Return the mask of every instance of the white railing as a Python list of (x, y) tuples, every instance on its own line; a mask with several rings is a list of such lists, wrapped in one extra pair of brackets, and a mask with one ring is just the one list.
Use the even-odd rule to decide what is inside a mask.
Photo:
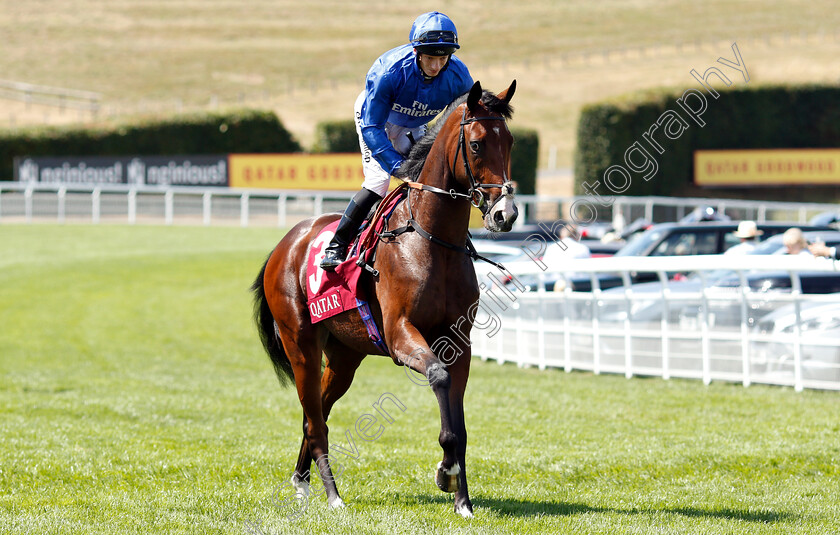
[(0, 182), (0, 222), (20, 222), (31, 223), (36, 221), (139, 224), (185, 224), (259, 226), (289, 227), (302, 219), (327, 212), (343, 210), (354, 192), (340, 191), (286, 190), (282, 191), (221, 188), (108, 185), (71, 185)]
[[(587, 204), (597, 215), (598, 221), (611, 221), (615, 212), (621, 212), (627, 224), (640, 218), (654, 223), (676, 221), (687, 215), (696, 208), (710, 206), (720, 214), (728, 216), (734, 220), (750, 219), (758, 222), (775, 221), (797, 222), (801, 224), (807, 223), (811, 217), (824, 212), (838, 212), (838, 205), (830, 203), (811, 203), (702, 198), (647, 196), (613, 196), (613, 203), (606, 203), (604, 199), (591, 196), (535, 196), (517, 195), (516, 200), (529, 221), (536, 219), (555, 219), (568, 218), (570, 207), (576, 203)], [(586, 209), (580, 209), (577, 218), (587, 218), (591, 212)]]
[[(479, 268), (479, 275), (491, 289), (483, 292), (472, 333), (472, 353), (483, 358), (529, 366), (621, 374), (702, 379), (706, 383), (716, 380), (787, 385), (799, 390), (805, 388), (840, 389), (840, 335), (835, 327), (833, 338), (809, 329), (808, 322), (803, 322), (803, 312), (818, 304), (839, 304), (828, 320), (840, 319), (840, 294), (814, 295), (802, 293), (800, 275), (805, 272), (835, 272), (838, 264), (823, 258), (776, 256), (706, 256), (641, 258), (621, 257), (568, 260), (559, 275), (558, 291), (546, 291), (546, 282), (559, 274), (542, 271), (536, 263), (506, 266), (512, 279), (503, 289), (488, 283), (506, 279), (491, 267)], [(789, 273), (792, 285), (790, 292), (750, 290), (746, 280), (753, 271), (779, 271)], [(776, 331), (762, 330), (761, 318), (786, 306), (795, 320)], [(653, 271), (663, 285), (654, 291), (644, 292), (630, 284), (632, 273)], [(669, 280), (668, 273), (696, 272), (700, 279), (696, 286), (685, 291)], [(741, 285), (716, 288), (712, 283), (721, 270), (733, 270)], [(624, 283), (615, 290), (605, 291), (598, 287), (598, 274), (618, 274)], [(589, 279), (592, 291), (573, 291), (574, 277)]]
[[(287, 190), (257, 190), (221, 188), (29, 183), (0, 181), (0, 221), (55, 221), (178, 224), (225, 224), (290, 226), (302, 218), (330, 211), (341, 211), (354, 192), (343, 191)], [(517, 195), (521, 215), (516, 225), (534, 222), (538, 219), (554, 221), (568, 215), (569, 207), (576, 202), (586, 202), (596, 207), (599, 220), (610, 221), (615, 210), (620, 210), (628, 223), (640, 217), (652, 222), (675, 221), (700, 206), (711, 206), (734, 219), (752, 219), (757, 221), (778, 220), (805, 223), (817, 213), (838, 210), (837, 204), (767, 202), (720, 199), (654, 197), (616, 197), (613, 204), (605, 207), (589, 197)]]
[[(568, 261), (560, 274), (562, 291), (547, 291), (542, 283), (552, 276), (533, 263), (510, 267), (515, 282), (483, 294), (473, 338), (473, 353), (482, 357), (525, 365), (636, 375), (700, 378), (708, 383), (713, 380), (781, 384), (802, 388), (840, 389), (840, 350), (837, 338), (817, 337), (801, 327), (801, 311), (817, 302), (840, 303), (840, 295), (806, 295), (801, 292), (799, 272), (836, 270), (833, 262), (794, 257), (756, 257), (696, 256), (663, 258), (598, 258)], [(343, 209), (353, 192), (335, 191), (281, 191), (191, 187), (58, 185), (0, 182), (0, 223), (37, 221), (139, 224), (190, 224), (288, 227), (306, 217)], [(772, 209), (787, 210), (804, 218), (812, 211), (836, 210), (836, 205), (800, 205), (792, 203), (751, 203), (747, 201), (683, 200), (626, 197), (616, 199), (616, 206), (644, 206), (651, 215), (663, 207), (724, 204), (728, 206), (753, 206), (765, 215)], [(708, 279), (719, 269), (735, 270), (743, 286), (719, 290), (704, 280), (699, 290), (681, 291), (667, 280), (670, 272), (696, 272)], [(791, 274), (792, 292), (750, 292), (744, 283), (750, 270), (782, 270)], [(769, 334), (756, 329), (762, 314), (788, 305), (797, 320), (789, 331)], [(655, 293), (643, 293), (629, 284), (632, 272), (655, 272), (664, 286)], [(618, 273), (624, 281), (623, 289), (608, 291), (599, 289), (597, 274)], [(589, 278), (593, 291), (572, 291), (572, 273)], [(518, 203), (551, 203), (553, 198), (519, 196)], [(659, 306), (659, 317), (644, 319), (639, 310)], [(536, 291), (520, 291), (517, 282), (524, 285), (529, 277)], [(577, 198), (557, 198), (570, 203)], [(480, 267), (486, 277), (489, 268)]]

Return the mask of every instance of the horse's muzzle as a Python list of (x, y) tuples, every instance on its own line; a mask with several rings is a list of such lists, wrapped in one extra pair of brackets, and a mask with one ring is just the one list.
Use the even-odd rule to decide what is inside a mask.
[(518, 210), (512, 195), (504, 195), (499, 198), (488, 211), (484, 219), (484, 224), (486, 229), (492, 232), (506, 232), (510, 231), (518, 216)]

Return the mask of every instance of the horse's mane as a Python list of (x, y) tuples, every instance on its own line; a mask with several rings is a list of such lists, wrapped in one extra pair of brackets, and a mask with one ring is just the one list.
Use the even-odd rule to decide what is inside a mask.
[[(467, 100), (469, 93), (465, 93), (447, 106), (435, 123), (426, 133), (412, 148), (408, 156), (401, 166), (400, 171), (402, 176), (412, 181), (417, 181), (426, 161), (427, 157), (438, 134), (449, 117), (456, 108)], [(500, 114), (507, 119), (510, 119), (514, 109), (507, 101), (499, 99), (494, 93), (484, 90), (480, 102), (491, 112)]]

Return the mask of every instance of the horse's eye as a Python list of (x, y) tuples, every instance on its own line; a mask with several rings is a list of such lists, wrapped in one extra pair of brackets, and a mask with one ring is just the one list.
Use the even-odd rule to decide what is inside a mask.
[(470, 143), (470, 147), (472, 151), (474, 154), (478, 154), (481, 146), (479, 142), (475, 141), (471, 141)]

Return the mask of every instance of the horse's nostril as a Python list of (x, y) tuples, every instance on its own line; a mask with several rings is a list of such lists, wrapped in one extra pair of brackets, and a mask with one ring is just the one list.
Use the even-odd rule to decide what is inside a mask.
[(505, 217), (504, 216), (503, 211), (500, 210), (495, 212), (493, 216), (494, 222), (498, 224), (498, 225), (502, 225), (505, 221)]

